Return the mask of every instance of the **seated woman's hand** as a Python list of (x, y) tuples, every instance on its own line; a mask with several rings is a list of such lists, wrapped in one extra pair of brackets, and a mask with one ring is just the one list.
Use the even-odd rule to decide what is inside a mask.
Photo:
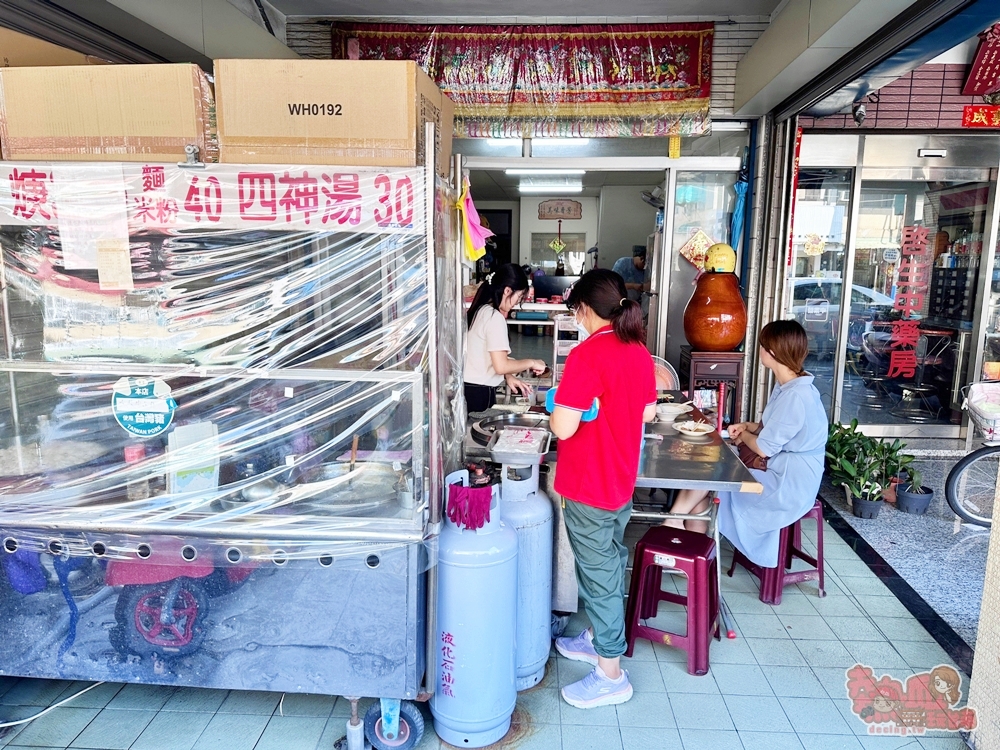
[(728, 426), (728, 434), (731, 440), (732, 440), (738, 444), (741, 442), (740, 437), (748, 429), (749, 423), (739, 423)]

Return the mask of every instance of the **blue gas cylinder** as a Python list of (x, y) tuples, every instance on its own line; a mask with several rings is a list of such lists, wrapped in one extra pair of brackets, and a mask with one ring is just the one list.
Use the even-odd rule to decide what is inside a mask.
[(553, 508), (550, 500), (539, 488), (539, 465), (524, 466), (504, 465), (501, 485), (500, 516), (516, 530), (518, 541), (518, 585), (516, 643), (517, 690), (522, 691), (535, 686), (543, 679), (551, 647), (552, 578), (553, 554)]
[[(516, 700), (515, 636), (517, 589), (517, 535), (512, 527), (503, 521), (498, 510), (498, 492), (495, 486), (489, 519), (483, 528), (476, 530), (461, 529), (446, 517), (439, 540), (436, 652), (427, 656), (433, 660), (436, 673), (436, 689), (430, 703), (436, 733), (445, 742), (457, 747), (479, 748), (495, 743), (508, 732)], [(446, 482), (468, 484), (468, 472), (463, 471), (448, 475)]]

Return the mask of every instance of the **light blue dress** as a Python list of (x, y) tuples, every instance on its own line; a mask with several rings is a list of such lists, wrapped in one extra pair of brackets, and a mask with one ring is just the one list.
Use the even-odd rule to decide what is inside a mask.
[(764, 567), (775, 567), (778, 562), (779, 531), (798, 520), (814, 505), (823, 473), (825, 448), (828, 434), (828, 421), (819, 393), (813, 384), (814, 376), (804, 375), (774, 388), (761, 419), (763, 426), (758, 437), (758, 445), (769, 457), (767, 471), (750, 471), (764, 487), (762, 494), (720, 492), (718, 517), (719, 531), (753, 562)]

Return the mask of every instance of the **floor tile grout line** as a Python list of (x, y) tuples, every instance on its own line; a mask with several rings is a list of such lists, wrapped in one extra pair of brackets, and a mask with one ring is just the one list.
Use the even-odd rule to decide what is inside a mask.
[(956, 632), (888, 563), (846, 520), (834, 506), (820, 494), (825, 519), (831, 528), (839, 535), (914, 618), (923, 625), (925, 619), (934, 625), (933, 630), (928, 629), (929, 634), (967, 676), (971, 674), (974, 651)]

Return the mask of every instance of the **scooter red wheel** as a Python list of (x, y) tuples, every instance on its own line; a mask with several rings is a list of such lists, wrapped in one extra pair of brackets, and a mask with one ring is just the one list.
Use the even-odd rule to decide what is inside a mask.
[(161, 655), (165, 657), (189, 654), (199, 649), (204, 636), (203, 622), (208, 612), (208, 598), (199, 583), (186, 578), (151, 586), (125, 586), (116, 607), (116, 616), (120, 629), (114, 645), (142, 656)]

